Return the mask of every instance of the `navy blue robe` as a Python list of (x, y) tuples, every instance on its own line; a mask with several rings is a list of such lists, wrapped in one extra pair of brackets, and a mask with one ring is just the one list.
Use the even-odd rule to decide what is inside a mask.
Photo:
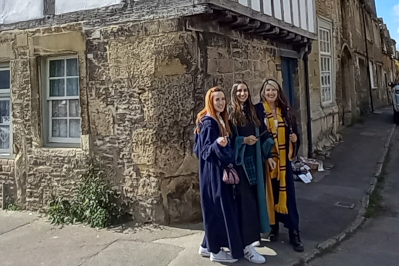
[(209, 116), (205, 116), (200, 123), (200, 133), (195, 135), (195, 142), (194, 151), (199, 159), (199, 177), (201, 200), (205, 237), (202, 246), (211, 252), (217, 254), (222, 247), (229, 247), (232, 257), (238, 259), (243, 257), (243, 248), (238, 225), (237, 207), (234, 198), (233, 186), (224, 183), (222, 179), (223, 173), (223, 167), (234, 162), (234, 152), (230, 143), (225, 147), (221, 147), (217, 142), (217, 138), (221, 135), (217, 121), (213, 118)]
[[(276, 212), (276, 223), (278, 224), (279, 222), (283, 223), (286, 228), (290, 230), (299, 230), (299, 214), (297, 208), (296, 200), (295, 187), (293, 175), (293, 171), (291, 163), (287, 163), (286, 177), (287, 197), (287, 202), (288, 214), (282, 214)], [(255, 106), (260, 119), (263, 124), (266, 116), (263, 103), (258, 103)], [(272, 180), (274, 198), (278, 200), (279, 191), (279, 181), (275, 180)], [(299, 148), (300, 144), (300, 136), (296, 125), (294, 125), (292, 129), (297, 136), (297, 141), (295, 145), (295, 149), (294, 153), (296, 154)], [(289, 151), (289, 129), (286, 125), (286, 150)], [(287, 162), (289, 162), (288, 157), (288, 151), (287, 154)]]

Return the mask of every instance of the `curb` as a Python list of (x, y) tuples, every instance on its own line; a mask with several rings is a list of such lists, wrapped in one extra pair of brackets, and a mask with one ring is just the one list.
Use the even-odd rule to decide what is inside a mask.
[(388, 152), (391, 141), (397, 125), (394, 124), (389, 132), (388, 137), (385, 143), (383, 151), (377, 163), (375, 172), (368, 188), (366, 194), (361, 201), (362, 205), (360, 209), (356, 218), (352, 224), (341, 233), (323, 242), (319, 243), (315, 249), (306, 253), (296, 262), (290, 265), (293, 266), (300, 266), (305, 265), (316, 258), (320, 256), (324, 253), (334, 248), (349, 237), (352, 234), (361, 226), (362, 226), (366, 219), (364, 216), (366, 212), (369, 205), (369, 197), (373, 192), (380, 176), (381, 176), (382, 171)]

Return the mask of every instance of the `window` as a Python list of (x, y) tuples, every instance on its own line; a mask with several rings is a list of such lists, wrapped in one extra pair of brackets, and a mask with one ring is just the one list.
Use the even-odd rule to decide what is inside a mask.
[(11, 82), (10, 73), (10, 69), (8, 64), (0, 64), (0, 155), (11, 155), (12, 139), (12, 135), (11, 112), (11, 101), (10, 92)]
[(373, 89), (377, 88), (377, 83), (375, 79), (374, 70), (374, 66), (372, 62), (370, 61), (369, 60), (369, 65), (370, 79), (371, 85)]
[(47, 83), (46, 96), (48, 115), (48, 140), (49, 143), (80, 143), (81, 129), (80, 104), (79, 95), (79, 82), (78, 59), (75, 57), (69, 57), (67, 58), (49, 58), (47, 62)]
[(321, 20), (319, 20), (319, 39), (320, 61), (320, 65), (321, 87), (321, 96), (322, 104), (328, 104), (333, 102), (334, 91), (333, 90), (333, 75), (332, 66), (333, 68), (332, 60), (333, 56), (332, 51), (333, 51), (332, 44), (332, 24)]

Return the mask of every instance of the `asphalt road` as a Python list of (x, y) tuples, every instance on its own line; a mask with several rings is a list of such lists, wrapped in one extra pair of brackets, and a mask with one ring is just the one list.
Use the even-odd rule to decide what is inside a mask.
[(397, 126), (395, 134), (392, 140), (389, 156), (389, 161), (386, 167), (385, 183), (381, 194), (383, 198), (381, 206), (370, 220), (368, 220), (364, 227), (350, 239), (344, 242), (334, 251), (310, 263), (311, 266), (361, 266), (395, 266), (399, 265), (399, 129)]

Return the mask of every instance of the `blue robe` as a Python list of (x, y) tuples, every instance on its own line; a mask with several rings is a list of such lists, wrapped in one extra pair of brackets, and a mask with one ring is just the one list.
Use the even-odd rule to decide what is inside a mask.
[(218, 253), (222, 247), (229, 247), (232, 257), (238, 259), (243, 257), (243, 248), (238, 225), (237, 212), (237, 208), (234, 199), (234, 195), (233, 186), (224, 183), (222, 179), (223, 173), (223, 167), (234, 162), (234, 152), (229, 142), (226, 147), (222, 147), (217, 143), (217, 139), (221, 134), (218, 124), (215, 119), (209, 116), (205, 116), (200, 123), (200, 133), (195, 135), (195, 140), (194, 151), (199, 159), (199, 177), (201, 201), (205, 236), (202, 246), (212, 253)]
[[(286, 228), (290, 230), (299, 230), (299, 214), (297, 208), (296, 200), (295, 187), (293, 175), (293, 171), (291, 163), (287, 163), (286, 176), (287, 200), (288, 214), (282, 214), (276, 212), (276, 223), (278, 224), (279, 222), (283, 223)], [(266, 113), (264, 109), (263, 103), (259, 103), (255, 105), (255, 107), (263, 124), (266, 117)], [(297, 126), (293, 126), (293, 131), (297, 136), (297, 142), (295, 145), (295, 149), (294, 154), (296, 155), (300, 145), (300, 136), (298, 132)], [(279, 193), (279, 185), (277, 180), (272, 180), (273, 186), (274, 198), (277, 198)], [(290, 128), (286, 127), (286, 150), (289, 151), (289, 129)], [(288, 157), (288, 151), (287, 154), (287, 162), (289, 162)]]

